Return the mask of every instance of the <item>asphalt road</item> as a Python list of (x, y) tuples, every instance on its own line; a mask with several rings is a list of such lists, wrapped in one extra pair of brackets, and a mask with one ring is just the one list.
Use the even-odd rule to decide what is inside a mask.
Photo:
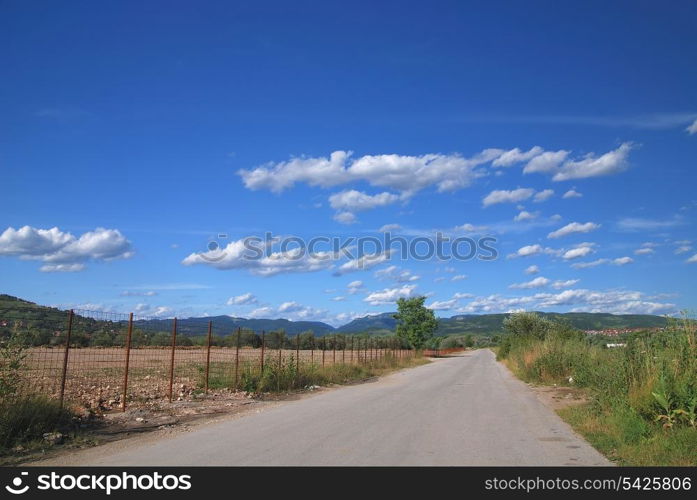
[(375, 382), (340, 388), (295, 401), (286, 402), (263, 411), (201, 427), (153, 442), (132, 445), (115, 453), (100, 454), (98, 448), (61, 460), (66, 465), (440, 465), (612, 465), (606, 459), (575, 433), (524, 384), (516, 379), (496, 361), (492, 352), (480, 349), (462, 356), (438, 360), (430, 364), (396, 373)]

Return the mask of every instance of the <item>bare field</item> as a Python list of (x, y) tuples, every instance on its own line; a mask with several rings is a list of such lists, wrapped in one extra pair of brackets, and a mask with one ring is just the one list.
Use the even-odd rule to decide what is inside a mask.
[[(235, 391), (235, 385), (245, 370), (260, 371), (262, 362), (262, 348), (239, 348), (222, 347), (211, 347), (209, 363), (207, 347), (176, 347), (172, 364), (172, 347), (140, 347), (130, 349), (128, 360), (127, 404), (131, 406), (157, 404), (169, 398), (170, 382), (174, 401), (192, 398), (205, 387), (207, 363), (210, 390), (214, 392)], [(126, 379), (127, 350), (122, 347), (102, 348), (90, 347), (86, 348), (71, 348), (68, 353), (65, 375), (65, 399), (70, 403), (95, 410), (108, 410), (121, 405)], [(29, 349), (23, 374), (28, 389), (59, 398), (65, 359), (65, 348), (38, 347)], [(299, 350), (300, 369), (337, 363), (358, 363), (380, 358), (396, 351), (370, 349), (366, 350)], [(295, 363), (296, 350), (264, 349), (263, 357), (265, 366)]]

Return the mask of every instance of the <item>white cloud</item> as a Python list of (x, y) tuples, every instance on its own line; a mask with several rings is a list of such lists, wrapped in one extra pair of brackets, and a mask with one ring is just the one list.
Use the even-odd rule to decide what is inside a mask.
[(575, 190), (576, 189), (571, 189), (564, 193), (562, 197), (563, 199), (578, 198), (582, 197), (583, 195)]
[(533, 188), (520, 188), (513, 190), (495, 190), (489, 193), (483, 200), (483, 206), (486, 207), (496, 204), (503, 203), (516, 203), (530, 198), (535, 192)]
[(275, 314), (275, 310), (269, 306), (265, 306), (263, 307), (257, 308), (253, 310), (246, 315), (250, 318), (268, 318)]
[(472, 232), (479, 232), (487, 230), (489, 228), (486, 226), (480, 226), (474, 225), (470, 223), (466, 223), (459, 226), (455, 226), (454, 229), (455, 231)]
[(581, 243), (573, 248), (564, 252), (561, 257), (565, 260), (570, 260), (579, 258), (584, 257), (596, 251), (593, 249), (594, 243)]
[(331, 195), (329, 198), (330, 205), (334, 209), (338, 211), (334, 218), (339, 222), (346, 224), (350, 224), (356, 222), (354, 212), (368, 210), (394, 203), (400, 200), (400, 196), (387, 192), (371, 195), (355, 190), (346, 190)]
[(343, 296), (337, 296), (330, 299), (333, 301), (339, 302), (340, 301), (344, 301), (347, 299)]
[(628, 166), (627, 157), (632, 147), (631, 143), (625, 142), (616, 149), (597, 157), (592, 154), (587, 155), (584, 159), (576, 161), (566, 161), (555, 174), (552, 179), (554, 181), (563, 181), (573, 179), (578, 179), (615, 174), (625, 170)]
[(348, 225), (356, 223), (357, 219), (355, 215), (351, 212), (339, 212), (334, 215), (333, 219), (342, 224)]
[(260, 276), (269, 276), (286, 273), (301, 273), (318, 271), (332, 267), (335, 255), (329, 252), (318, 252), (311, 254), (301, 248), (293, 248), (284, 252), (271, 252), (260, 256), (256, 254), (256, 249), (263, 250), (260, 245), (253, 246), (255, 250), (251, 251), (245, 244), (246, 240), (250, 244), (255, 241), (245, 238), (228, 243), (226, 247), (199, 253), (192, 253), (182, 261), (182, 265), (207, 265), (222, 270), (232, 270), (239, 269), (246, 270), (252, 274)]
[(153, 291), (133, 291), (125, 290), (120, 293), (120, 296), (154, 296), (158, 295), (157, 292)]
[(514, 253), (509, 255), (508, 258), (521, 257), (525, 257), (537, 255), (543, 253), (544, 250), (542, 246), (538, 244), (532, 244), (534, 245), (529, 245), (521, 247)]
[(571, 287), (580, 281), (579, 279), (570, 279), (568, 280), (558, 280), (552, 283), (551, 287), (555, 289), (559, 289)]
[(49, 229), (39, 229), (28, 226), (24, 226), (17, 230), (9, 226), (0, 236), (0, 256), (14, 256), (24, 260), (35, 260), (42, 261), (45, 265), (40, 269), (44, 272), (74, 272), (83, 270), (88, 261), (107, 261), (130, 258), (134, 253), (130, 242), (116, 229), (97, 228), (93, 231), (85, 232), (78, 238), (68, 232), (64, 232), (56, 227)]
[(424, 306), (435, 311), (444, 310), (450, 310), (455, 307), (457, 303), (457, 299), (452, 299), (445, 301), (435, 301)]
[(492, 166), (497, 167), (506, 167), (525, 161), (527, 161), (543, 153), (543, 149), (539, 146), (535, 146), (526, 152), (524, 152), (517, 148), (504, 152), (496, 159), (492, 162)]
[(550, 151), (540, 154), (527, 163), (523, 170), (524, 174), (533, 173), (551, 173), (557, 171), (559, 167), (566, 159), (569, 154), (569, 151), (560, 150), (555, 152)]
[(459, 274), (461, 275), (456, 275), (451, 278), (450, 281), (452, 282), (456, 282), (461, 281), (467, 279), (467, 275), (465, 275)]
[(674, 254), (678, 255), (681, 254), (689, 252), (692, 248), (692, 246), (690, 245), (680, 245), (675, 249)]
[(381, 227), (378, 231), (383, 233), (388, 232), (394, 232), (402, 229), (402, 227), (398, 224), (386, 224)]
[(539, 276), (530, 281), (522, 283), (513, 284), (509, 286), (509, 288), (518, 289), (526, 289), (539, 288), (547, 286), (551, 281), (547, 278)]
[(453, 296), (453, 298), (457, 300), (464, 299), (474, 298), (474, 295), (470, 293), (466, 293), (456, 292)]
[(554, 194), (554, 190), (550, 189), (546, 189), (544, 190), (536, 193), (534, 197), (534, 202), (542, 202), (547, 200), (553, 196)]
[(597, 266), (609, 263), (609, 259), (601, 258), (594, 261), (586, 262), (581, 262), (572, 264), (573, 269), (581, 269), (597, 267)]
[(524, 270), (525, 274), (531, 275), (536, 274), (540, 272), (540, 268), (536, 265), (531, 265)]
[(584, 223), (572, 222), (561, 228), (548, 234), (547, 238), (553, 239), (563, 237), (571, 234), (578, 233), (587, 233), (598, 229), (601, 225), (591, 222)]
[(42, 272), (77, 272), (81, 271), (85, 269), (85, 265), (77, 263), (78, 264), (45, 264), (38, 269)]
[(613, 265), (622, 266), (629, 264), (633, 262), (632, 258), (627, 256), (623, 256), (625, 257), (615, 258), (612, 262)]
[(394, 281), (398, 283), (403, 283), (416, 281), (420, 279), (420, 276), (414, 274), (409, 270), (401, 270), (398, 266), (393, 265), (383, 269), (379, 270), (374, 273), (374, 277), (381, 280), (385, 280), (385, 279)]
[(697, 254), (695, 254), (693, 255), (684, 262), (688, 263), (696, 263), (697, 261)]
[(351, 282), (347, 285), (348, 293), (353, 295), (362, 292), (364, 289), (364, 284), (361, 280), (356, 280)]
[(363, 299), (365, 301), (375, 306), (379, 305), (390, 304), (394, 302), (399, 298), (407, 298), (412, 296), (417, 285), (403, 285), (402, 287), (396, 288), (387, 288), (380, 291), (373, 292)]
[(139, 316), (141, 320), (143, 316), (149, 317), (159, 318), (172, 317), (173, 315), (173, 311), (170, 307), (164, 306), (153, 306), (146, 303), (140, 303), (135, 305), (134, 313)]
[(670, 218), (658, 219), (635, 218), (631, 217), (620, 219), (617, 224), (619, 229), (626, 231), (649, 231), (666, 229), (680, 225), (684, 223), (684, 219), (679, 216), (674, 216)]
[(226, 303), (228, 305), (248, 305), (257, 303), (257, 298), (250, 292), (244, 294), (232, 297), (229, 298)]
[(364, 181), (373, 186), (386, 187), (403, 192), (413, 193), (429, 186), (436, 186), (439, 191), (451, 191), (467, 187), (474, 179), (485, 174), (475, 168), (490, 162), (502, 155), (505, 151), (498, 149), (487, 149), (469, 158), (460, 155), (426, 154), (419, 156), (410, 156), (393, 154), (369, 155), (351, 159), (351, 152), (335, 151), (329, 157), (311, 158), (294, 158), (285, 162), (271, 163), (247, 170), (243, 169), (238, 171), (246, 187), (253, 190), (266, 189), (276, 192), (280, 192), (300, 182), (313, 186), (330, 187), (351, 182)]
[(694, 121), (694, 122), (685, 129), (690, 135), (695, 134), (697, 134), (697, 120)]
[(654, 254), (655, 252), (654, 248), (648, 247), (641, 247), (633, 252), (637, 255), (647, 255)]
[(389, 258), (389, 250), (382, 253), (366, 254), (360, 257), (348, 261), (341, 265), (334, 273), (335, 276), (339, 276), (347, 273), (366, 270), (376, 266), (388, 260)]
[(533, 220), (539, 216), (539, 212), (530, 213), (530, 212), (524, 210), (515, 216), (513, 220), (516, 222), (521, 222), (529, 220)]

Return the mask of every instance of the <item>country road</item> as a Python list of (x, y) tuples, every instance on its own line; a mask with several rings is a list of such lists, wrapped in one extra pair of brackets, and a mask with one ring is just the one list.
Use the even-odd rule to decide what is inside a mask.
[(105, 449), (94, 448), (53, 460), (56, 465), (467, 465), (612, 465), (609, 461), (578, 436), (550, 409), (539, 401), (531, 389), (511, 375), (506, 368), (496, 362), (492, 351), (478, 350), (393, 374), (375, 382), (345, 387), (271, 407), (261, 412), (202, 426), (192, 431), (141, 444), (134, 444), (113, 453), (104, 453)]

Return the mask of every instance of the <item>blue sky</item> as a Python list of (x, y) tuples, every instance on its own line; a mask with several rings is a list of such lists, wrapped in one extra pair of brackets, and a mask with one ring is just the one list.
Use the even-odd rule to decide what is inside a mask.
[[(563, 311), (573, 310), (668, 314), (695, 308), (697, 259), (696, 211), (697, 95), (697, 5), (693, 2), (589, 2), (564, 6), (558, 2), (294, 3), (167, 2), (67, 3), (5, 1), (0, 7), (0, 56), (5, 76), (0, 82), (0, 166), (3, 180), (0, 201), (0, 291), (44, 304), (163, 316), (228, 315), (322, 320), (338, 325), (358, 316), (393, 310), (396, 297), (424, 294), (440, 316), (525, 309)], [(496, 237), (497, 260), (402, 260), (394, 254), (372, 256), (362, 268), (348, 258), (247, 261), (238, 254), (242, 239), (251, 236), (378, 236), (385, 225), (397, 225), (392, 234), (410, 238), (434, 235)], [(207, 246), (214, 239), (222, 246), (210, 253)]]

